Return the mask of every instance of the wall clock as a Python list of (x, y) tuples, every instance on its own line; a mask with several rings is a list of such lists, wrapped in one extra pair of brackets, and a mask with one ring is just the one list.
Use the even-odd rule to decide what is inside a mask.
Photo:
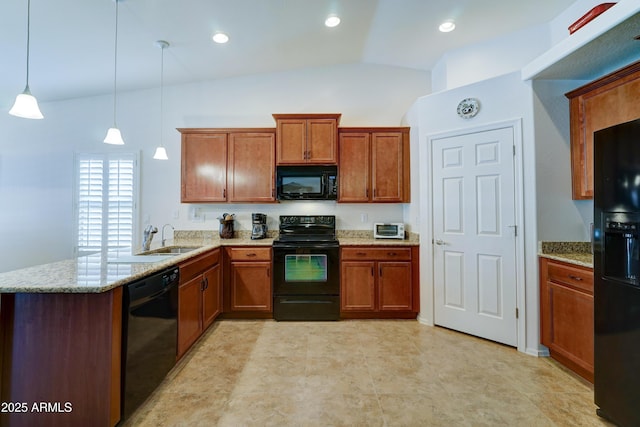
[(457, 113), (460, 117), (465, 119), (469, 119), (477, 115), (480, 109), (480, 104), (477, 98), (468, 98), (461, 100), (457, 107)]

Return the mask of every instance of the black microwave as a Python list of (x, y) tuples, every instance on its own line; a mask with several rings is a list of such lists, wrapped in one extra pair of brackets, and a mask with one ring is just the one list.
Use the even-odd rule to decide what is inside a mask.
[(278, 166), (276, 169), (277, 180), (276, 181), (278, 200), (337, 200), (337, 166)]

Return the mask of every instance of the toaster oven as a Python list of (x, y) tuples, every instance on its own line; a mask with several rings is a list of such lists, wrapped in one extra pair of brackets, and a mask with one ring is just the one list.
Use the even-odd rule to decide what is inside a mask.
[(379, 239), (405, 239), (405, 231), (403, 223), (374, 223), (374, 238)]

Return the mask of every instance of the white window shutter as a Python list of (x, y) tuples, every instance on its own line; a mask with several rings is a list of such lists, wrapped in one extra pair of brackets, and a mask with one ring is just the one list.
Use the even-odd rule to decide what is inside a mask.
[(104, 154), (80, 154), (77, 158), (77, 182), (76, 201), (77, 239), (78, 255), (82, 254), (133, 246), (136, 188), (137, 169), (136, 156), (132, 154)]

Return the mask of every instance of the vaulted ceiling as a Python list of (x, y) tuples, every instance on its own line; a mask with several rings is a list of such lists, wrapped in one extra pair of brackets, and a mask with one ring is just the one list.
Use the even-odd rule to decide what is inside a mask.
[[(446, 51), (498, 37), (520, 29), (547, 23), (576, 0), (506, 1), (502, 0), (148, 0), (119, 0), (118, 90), (158, 87), (160, 76), (160, 50), (154, 42), (161, 39), (171, 43), (164, 58), (165, 84), (172, 84), (348, 63), (372, 63), (429, 70)], [(30, 87), (40, 101), (65, 99), (107, 93), (113, 90), (115, 7), (114, 0), (31, 0)], [(0, 105), (10, 105), (16, 95), (25, 87), (27, 0), (7, 0), (0, 3)], [(438, 24), (449, 19), (456, 21), (457, 29), (450, 33), (439, 33)], [(210, 36), (219, 31), (227, 33), (231, 41), (223, 45), (213, 43)], [(338, 27), (326, 28), (323, 21), (330, 14), (338, 14), (342, 21)]]

